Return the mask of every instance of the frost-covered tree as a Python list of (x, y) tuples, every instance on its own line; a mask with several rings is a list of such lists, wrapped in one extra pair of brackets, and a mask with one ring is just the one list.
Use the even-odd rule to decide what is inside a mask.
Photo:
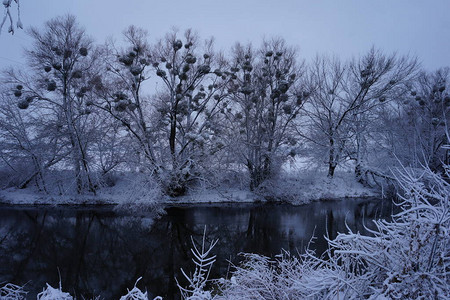
[(45, 176), (49, 168), (64, 159), (66, 155), (59, 145), (61, 141), (61, 136), (49, 134), (49, 132), (54, 131), (53, 125), (39, 109), (34, 106), (27, 110), (21, 110), (17, 105), (17, 101), (10, 91), (5, 91), (0, 94), (0, 138), (2, 141), (0, 148), (0, 153), (2, 169), (2, 187), (15, 186), (19, 188), (26, 188), (30, 182), (34, 182), (39, 190), (47, 191), (47, 187)]
[(156, 45), (152, 59), (152, 65), (156, 74), (162, 84), (159, 88), (156, 96), (159, 115), (159, 128), (163, 134), (164, 146), (169, 151), (163, 151), (161, 159), (166, 169), (167, 192), (172, 195), (179, 195), (185, 193), (187, 184), (198, 177), (201, 172), (201, 162), (220, 146), (215, 137), (218, 129), (216, 120), (220, 111), (220, 105), (223, 101), (224, 83), (229, 79), (222, 71), (223, 62), (220, 55), (215, 53), (212, 46), (212, 40), (206, 41), (202, 50), (199, 37), (190, 30), (186, 30), (183, 40), (178, 38), (176, 32), (170, 33)]
[(372, 165), (378, 164), (381, 169), (386, 169), (401, 162), (405, 166), (418, 168), (422, 165), (427, 165), (434, 171), (442, 171), (443, 162), (448, 164), (448, 157), (447, 150), (442, 148), (443, 144), (448, 143), (445, 131), (450, 121), (449, 111), (450, 101), (448, 79), (448, 69), (441, 69), (432, 73), (421, 72), (417, 78), (409, 82), (407, 94), (397, 98), (376, 111), (377, 120), (373, 123), (371, 153), (369, 160)]
[(337, 58), (332, 59), (324, 57), (315, 59), (311, 67), (311, 80), (315, 88), (306, 111), (309, 119), (309, 132), (305, 134), (306, 138), (324, 152), (328, 167), (328, 176), (333, 177), (336, 168), (341, 161), (353, 158), (356, 162), (356, 173), (364, 162), (364, 156), (367, 143), (366, 137), (368, 125), (371, 119), (370, 115), (376, 107), (399, 96), (405, 89), (406, 83), (414, 76), (417, 66), (416, 61), (405, 57), (398, 57), (394, 55), (387, 56), (379, 51), (372, 48), (366, 55), (347, 63), (343, 63)]
[(3, 0), (4, 11), (4, 15), (0, 24), (0, 33), (7, 20), (9, 20), (8, 34), (9, 33), (14, 34), (14, 21), (11, 12), (11, 8), (15, 1), (17, 8), (17, 18), (16, 27), (22, 29), (23, 29), (23, 25), (20, 18), (20, 1), (18, 0)]
[(129, 164), (133, 160), (140, 163), (141, 168), (153, 173), (157, 171), (159, 167), (154, 149), (156, 143), (153, 133), (151, 118), (152, 104), (143, 93), (143, 86), (146, 80), (150, 78), (150, 67), (151, 61), (150, 46), (147, 40), (147, 31), (130, 25), (124, 32), (125, 47), (117, 50), (114, 43), (110, 42), (105, 46), (103, 55), (104, 59), (104, 74), (100, 79), (96, 92), (99, 97), (91, 104), (107, 113), (113, 120), (113, 132), (128, 137), (121, 142), (127, 143), (126, 148), (135, 155), (129, 155)]
[(447, 150), (443, 149), (442, 146), (450, 143), (445, 133), (450, 123), (449, 69), (445, 68), (432, 73), (421, 73), (417, 80), (413, 82), (410, 93), (410, 97), (406, 97), (405, 104), (406, 115), (404, 117), (409, 121), (413, 128), (412, 134), (408, 137), (414, 139), (415, 148), (414, 150), (418, 162), (428, 165), (434, 171), (443, 171), (443, 164), (448, 163)]
[(66, 147), (70, 155), (71, 164), (75, 173), (77, 192), (89, 191), (95, 193), (95, 185), (90, 173), (90, 163), (88, 151), (90, 141), (95, 137), (94, 131), (95, 127), (90, 117), (91, 111), (89, 104), (92, 100), (92, 89), (98, 85), (98, 76), (94, 73), (97, 55), (91, 40), (78, 24), (73, 16), (68, 15), (64, 17), (58, 17), (47, 22), (42, 30), (35, 28), (30, 29), (29, 33), (34, 42), (33, 47), (25, 52), (30, 65), (28, 71), (11, 71), (6, 73), (6, 80), (13, 85), (13, 92), (18, 100), (17, 104), (20, 109), (27, 109), (31, 105), (39, 105), (46, 119), (53, 122), (56, 130), (48, 133), (64, 137), (64, 141), (59, 143), (59, 147)]
[[(361, 96), (361, 103), (356, 106), (349, 117), (351, 126), (350, 130), (354, 136), (351, 142), (351, 145), (347, 151), (348, 158), (355, 162), (355, 174), (358, 180), (363, 183), (367, 182), (366, 178), (367, 172), (374, 174), (378, 172), (372, 170), (372, 166), (369, 162), (373, 149), (372, 145), (374, 141), (372, 133), (385, 126), (384, 124), (377, 122), (378, 118), (377, 110), (381, 107), (404, 96), (408, 91), (409, 84), (414, 81), (418, 68), (417, 60), (413, 58), (403, 57), (396, 57), (396, 55), (385, 56), (381, 51), (372, 48), (366, 55), (357, 60), (351, 60), (350, 67), (351, 74), (349, 80), (346, 84), (346, 95), (348, 99), (356, 99)], [(367, 76), (367, 70), (373, 70)], [(382, 173), (378, 174), (385, 177)]]
[(295, 155), (296, 140), (292, 133), (291, 125), (308, 98), (310, 92), (308, 86), (300, 82), (305, 71), (303, 64), (297, 62), (296, 51), (285, 44), (284, 40), (274, 39), (269, 41), (265, 41), (260, 49), (255, 50), (250, 46), (236, 45), (233, 51), (234, 57), (230, 63), (231, 67), (227, 72), (231, 77), (228, 87), (228, 98), (230, 102), (224, 113), (227, 117), (230, 130), (230, 141), (233, 141), (233, 150), (236, 154), (239, 162), (247, 167), (250, 177), (250, 189), (254, 189), (267, 179), (273, 178), (279, 169), (282, 162), (290, 155)]

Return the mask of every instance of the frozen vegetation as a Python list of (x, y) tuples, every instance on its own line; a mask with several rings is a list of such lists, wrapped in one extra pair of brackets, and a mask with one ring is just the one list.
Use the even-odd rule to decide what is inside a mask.
[(393, 216), (392, 221), (374, 220), (376, 227), (367, 237), (356, 232), (341, 233), (333, 240), (329, 240), (329, 249), (325, 257), (318, 258), (311, 252), (297, 257), (285, 252), (274, 259), (254, 254), (246, 254), (244, 263), (236, 268), (230, 279), (220, 281), (221, 291), (215, 299), (446, 299), (450, 297), (449, 265), (450, 261), (449, 244), (450, 215), (449, 206), (450, 185), (447, 180), (427, 169), (419, 173), (404, 170), (398, 175), (403, 191), (399, 201), (401, 212)]
[[(8, 20), (9, 21), (8, 32), (9, 33), (14, 34), (15, 28), (18, 28), (23, 29), (23, 25), (21, 21), (20, 14), (20, 1), (18, 0), (8, 0), (4, 0), (2, 4), (3, 4), (4, 8), (4, 15), (0, 23), (0, 35), (2, 30), (2, 29), (7, 21)], [(11, 11), (11, 7), (12, 7), (14, 3), (14, 1), (17, 7), (17, 22), (13, 23), (13, 17)]]

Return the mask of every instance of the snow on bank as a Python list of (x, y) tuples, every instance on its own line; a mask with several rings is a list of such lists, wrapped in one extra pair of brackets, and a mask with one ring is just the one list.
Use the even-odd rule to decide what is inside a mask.
[(187, 195), (180, 197), (165, 200), (169, 203), (177, 204), (214, 203), (219, 203), (275, 201), (292, 203), (296, 205), (305, 204), (314, 201), (325, 199), (358, 198), (381, 196), (378, 190), (366, 187), (356, 181), (354, 175), (346, 172), (337, 172), (335, 178), (327, 178), (325, 172), (311, 171), (304, 171), (294, 176), (291, 174), (286, 174), (275, 180), (266, 183), (257, 191), (253, 192), (244, 189), (219, 187), (214, 189), (201, 189), (190, 191)]
[(323, 199), (352, 198), (359, 198), (380, 196), (380, 191), (364, 186), (357, 182), (353, 173), (342, 171), (336, 173), (334, 178), (327, 178), (325, 171), (314, 171), (309, 170), (298, 172), (297, 177), (292, 174), (281, 176), (278, 181), (268, 182), (264, 188), (265, 190), (266, 198), (277, 200), (286, 201), (297, 205)]
[(95, 195), (91, 194), (78, 195), (74, 194), (67, 194), (59, 195), (55, 193), (45, 194), (39, 192), (34, 188), (21, 189), (11, 188), (0, 190), (0, 203), (19, 205), (117, 205), (125, 207), (132, 205), (140, 207), (169, 204), (230, 203), (248, 203), (266, 201), (278, 201), (287, 202), (298, 205), (321, 199), (355, 198), (380, 196), (379, 191), (364, 186), (356, 181), (353, 173), (344, 171), (337, 172), (334, 179), (326, 178), (326, 171), (308, 170), (292, 170), (282, 175), (276, 180), (267, 182), (258, 190), (253, 192), (248, 189), (245, 184), (239, 183), (233, 185), (203, 188), (193, 188), (185, 196), (174, 198), (163, 196), (156, 183), (141, 174), (128, 174), (119, 176), (114, 186), (100, 188)]
[(50, 190), (48, 194), (39, 191), (33, 186), (25, 189), (9, 188), (0, 191), (0, 203), (19, 205), (125, 205), (129, 204), (140, 205), (153, 205), (161, 201), (161, 193), (156, 183), (143, 174), (130, 174), (124, 175), (121, 174), (113, 186), (104, 186), (98, 189), (95, 195), (93, 193), (79, 194), (72, 192), (57, 193)]
[(185, 204), (208, 203), (258, 202), (265, 201), (285, 202), (297, 205), (305, 204), (314, 201), (325, 199), (359, 198), (372, 197), (380, 197), (382, 192), (378, 189), (372, 188), (363, 185), (356, 180), (354, 172), (354, 166), (350, 163), (343, 164), (336, 172), (334, 178), (327, 178), (327, 169), (318, 167), (311, 163), (309, 158), (305, 157), (291, 160), (283, 165), (281, 174), (276, 179), (266, 182), (255, 192), (250, 191), (245, 183), (239, 182), (231, 186), (225, 187), (194, 189), (184, 196), (167, 200), (168, 203), (175, 204)]

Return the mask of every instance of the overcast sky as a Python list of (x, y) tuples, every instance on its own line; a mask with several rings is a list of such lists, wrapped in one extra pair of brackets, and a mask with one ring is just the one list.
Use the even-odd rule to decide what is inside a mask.
[[(450, 0), (309, 0), (280, 0), (276, 1), (262, 0), (178, 0), (174, 1), (134, 0), (41, 0), (28, 1), (21, 0), (21, 15), (24, 26), (42, 26), (44, 22), (56, 16), (69, 13), (75, 15), (80, 23), (97, 42), (103, 43), (109, 35), (119, 40), (122, 31), (129, 25), (133, 24), (148, 30), (153, 42), (162, 37), (174, 26), (182, 30), (189, 28), (196, 30), (202, 38), (215, 37), (217, 48), (228, 50), (236, 41), (253, 43), (259, 45), (263, 37), (282, 36), (290, 44), (298, 47), (302, 56), (308, 61), (318, 53), (335, 54), (343, 59), (365, 53), (373, 44), (387, 53), (396, 51), (400, 54), (408, 54), (417, 56), (428, 71), (450, 65)], [(17, 30), (14, 36), (9, 35), (5, 26), (0, 37), (0, 69), (10, 65), (21, 66), (23, 48), (29, 45), (30, 39), (23, 30)], [(15, 6), (13, 16), (17, 19)]]

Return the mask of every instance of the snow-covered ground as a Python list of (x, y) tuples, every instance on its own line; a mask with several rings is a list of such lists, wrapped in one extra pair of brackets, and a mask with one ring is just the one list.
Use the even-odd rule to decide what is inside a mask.
[(301, 171), (295, 175), (291, 174), (287, 175), (283, 175), (280, 179), (272, 183), (268, 183), (267, 188), (267, 196), (276, 200), (286, 201), (295, 204), (301, 204), (316, 200), (327, 199), (347, 198), (358, 197), (371, 197), (380, 195), (380, 191), (364, 186), (357, 182), (353, 173), (345, 172), (337, 172), (334, 178), (327, 178), (325, 172), (315, 171)]
[(298, 205), (321, 199), (331, 199), (355, 197), (371, 197), (380, 195), (380, 191), (366, 187), (356, 181), (354, 174), (350, 169), (343, 169), (336, 171), (335, 177), (331, 179), (326, 177), (326, 170), (308, 167), (304, 162), (298, 161), (293, 164), (285, 166), (284, 170), (277, 179), (265, 183), (257, 191), (251, 192), (245, 183), (241, 182), (230, 183), (213, 187), (209, 186), (192, 188), (187, 194), (181, 197), (171, 198), (162, 195), (156, 184), (150, 180), (143, 174), (122, 174), (118, 177), (113, 187), (104, 186), (97, 191), (96, 195), (90, 194), (79, 195), (67, 193), (63, 194), (52, 193), (46, 194), (39, 192), (33, 187), (25, 189), (8, 188), (0, 191), (0, 203), (19, 205), (122, 205), (126, 206), (130, 204), (142, 206), (160, 204), (178, 204), (248, 202), (273, 201), (289, 202)]
[(343, 172), (337, 172), (334, 178), (326, 178), (326, 171), (301, 171), (303, 172), (293, 173), (282, 175), (278, 179), (266, 183), (257, 192), (252, 192), (247, 189), (218, 187), (192, 190), (186, 195), (178, 198), (166, 199), (168, 203), (208, 203), (231, 202), (244, 202), (275, 201), (286, 202), (298, 205), (323, 199), (358, 198), (380, 196), (381, 194), (379, 190), (367, 187), (357, 182), (353, 173)]

